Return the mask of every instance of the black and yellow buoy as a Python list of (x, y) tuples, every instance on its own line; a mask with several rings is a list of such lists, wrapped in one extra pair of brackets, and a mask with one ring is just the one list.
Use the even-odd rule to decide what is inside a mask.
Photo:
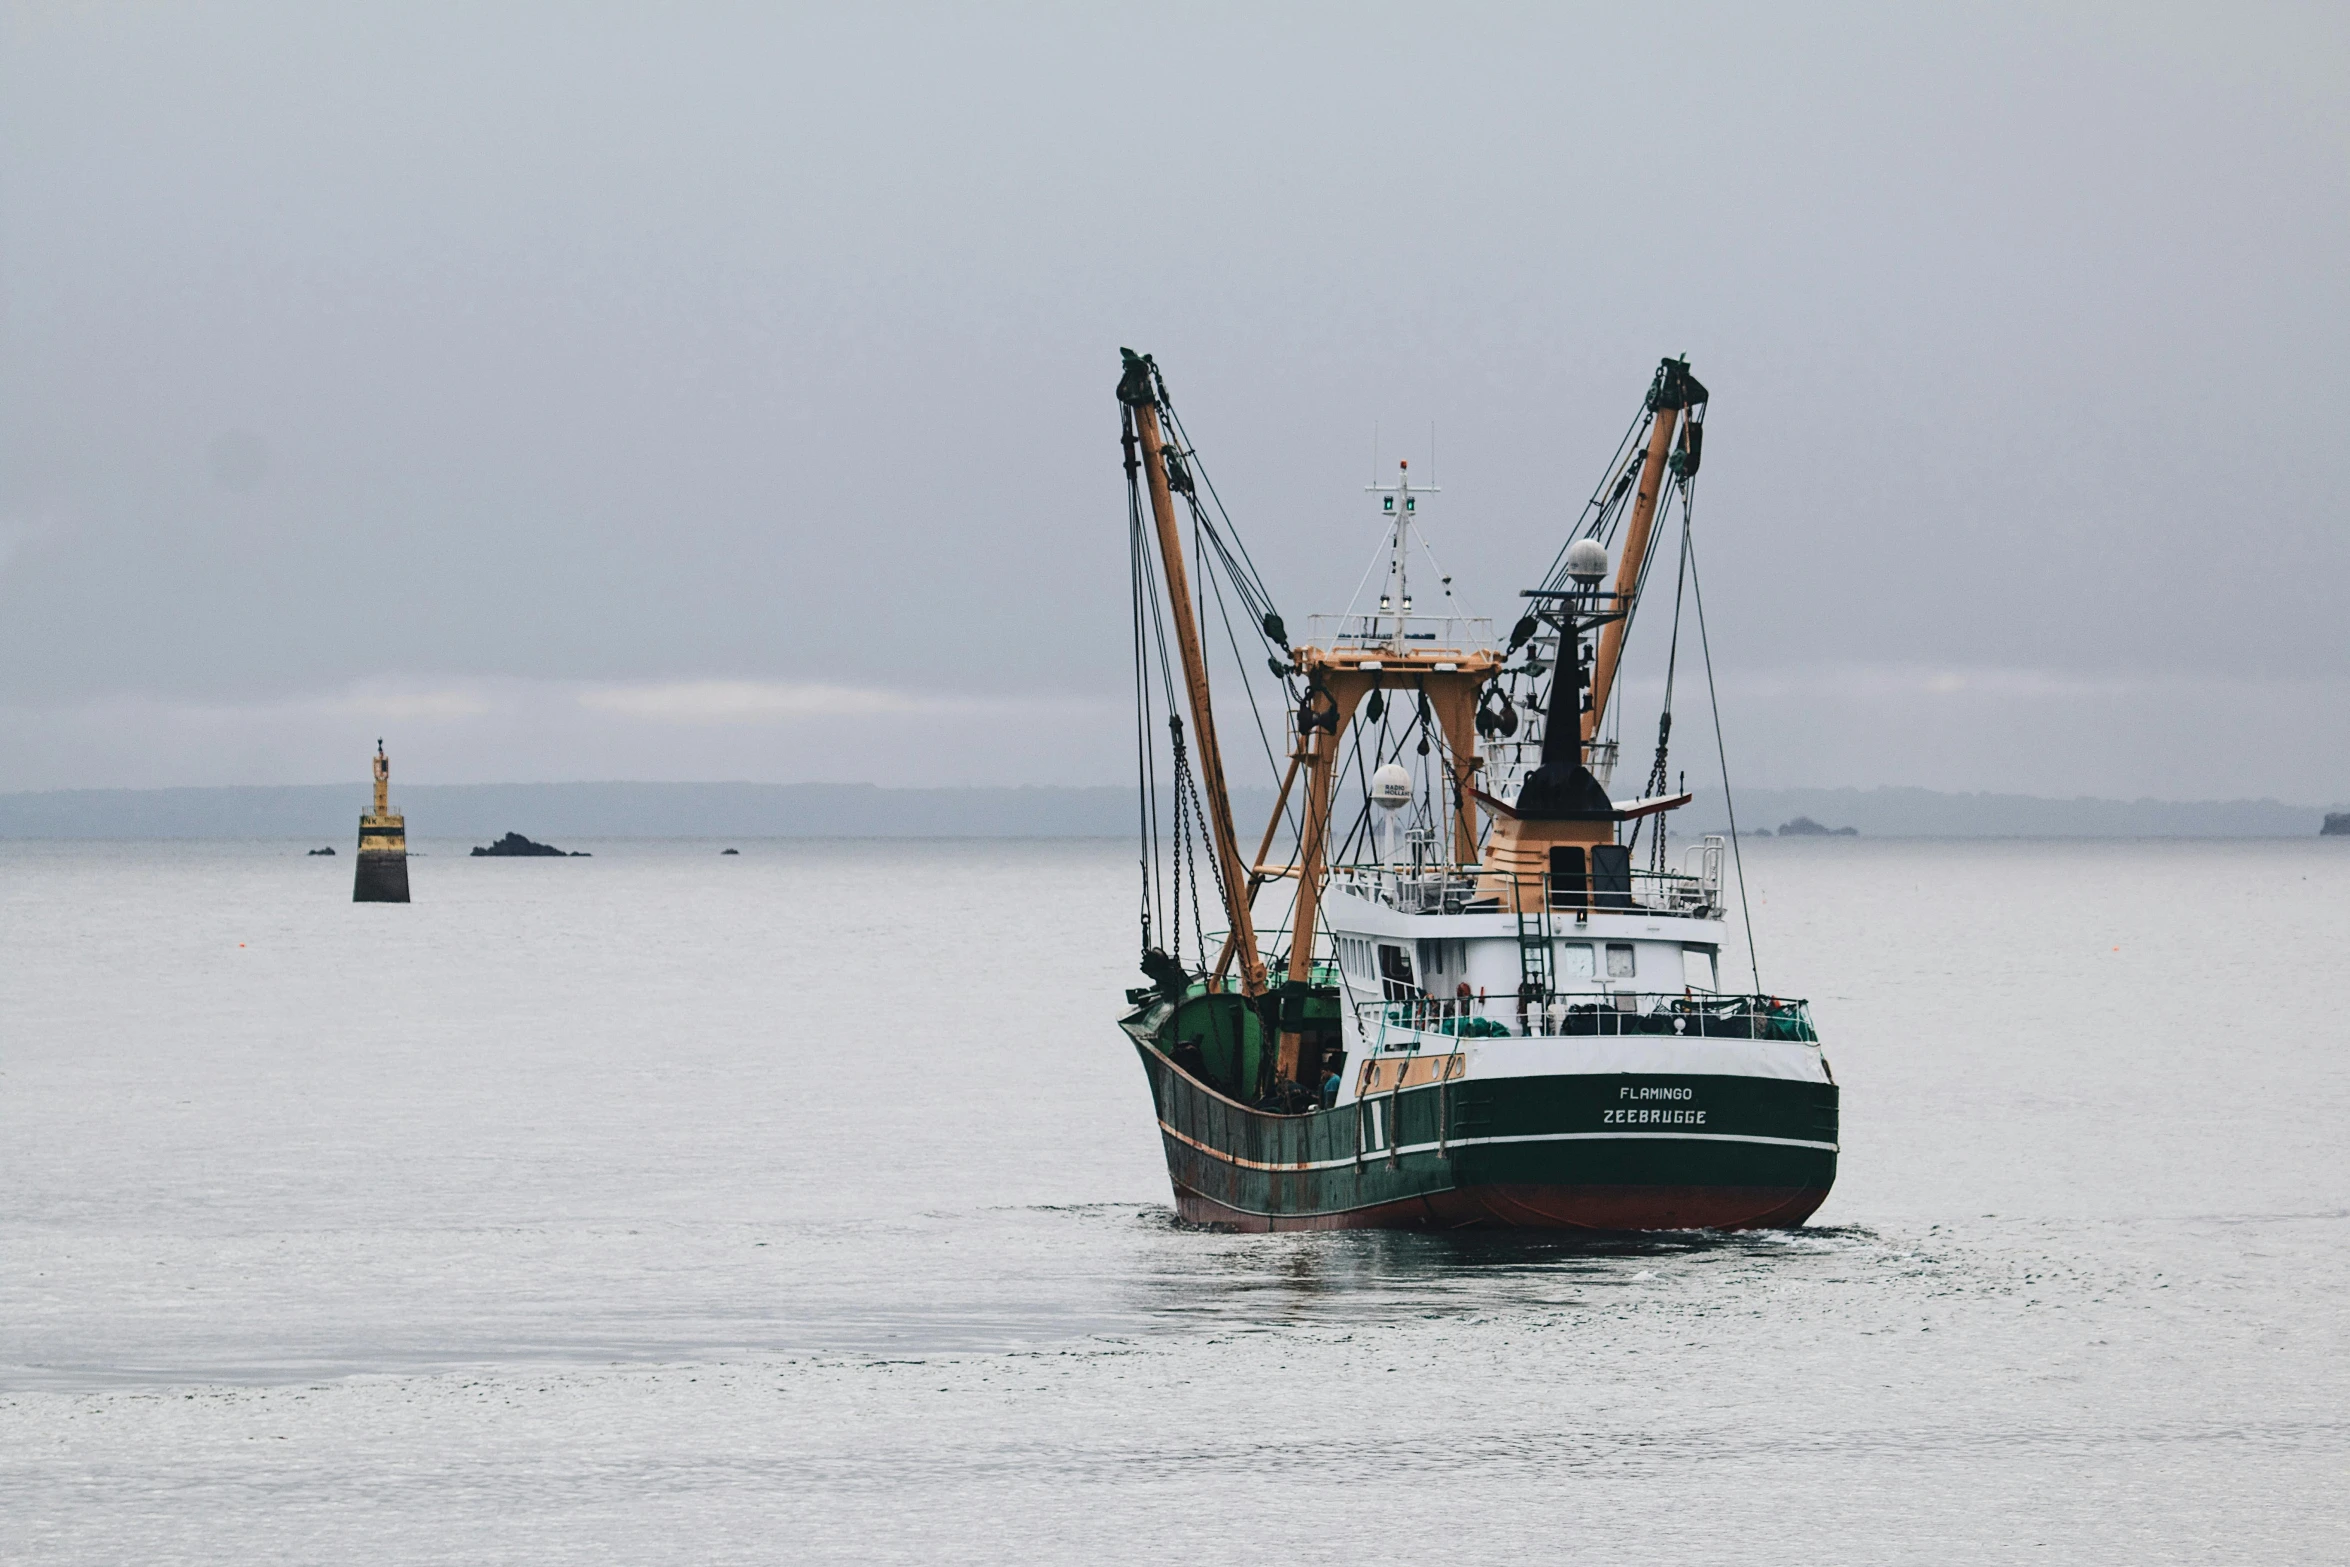
[(404, 818), (388, 811), (389, 764), (380, 737), (374, 763), (374, 810), (361, 818), (354, 896), (354, 902), (409, 903)]

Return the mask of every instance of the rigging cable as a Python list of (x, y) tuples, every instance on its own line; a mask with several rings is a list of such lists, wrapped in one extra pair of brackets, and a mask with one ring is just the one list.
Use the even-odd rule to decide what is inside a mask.
[(1337, 771), (1344, 772), (1346, 760), (1353, 762), (1358, 787), (1357, 792), (1363, 803), (1340, 845), (1339, 855), (1350, 856), (1356, 853), (1356, 844), (1367, 835), (1371, 813), (1369, 768), (1364, 765), (1359, 728), (1350, 748), (1350, 755), (1342, 761)]
[[(1234, 590), (1242, 596), (1245, 607), (1252, 607), (1248, 587), (1229, 554), (1218, 541), (1214, 525), (1194, 496), (1187, 495), (1194, 524), (1194, 554), (1201, 562), (1200, 619), (1205, 622), (1208, 596), (1211, 590), (1239, 673), (1241, 695), (1249, 708), (1270, 773), (1278, 776), (1281, 767), (1272, 748), (1262, 710), (1248, 684), (1248, 671), (1232, 627), (1224, 592), (1224, 575), (1232, 577)], [(1220, 849), (1211, 856), (1211, 869), (1226, 910), (1233, 908), (1233, 892), (1226, 884)], [(1243, 889), (1240, 896), (1252, 910), (1258, 882), (1253, 865), (1242, 867)], [(1270, 627), (1280, 624), (1279, 616), (1270, 609), (1268, 600), (1258, 600), (1266, 605), (1259, 634), (1272, 646)], [(1215, 563), (1199, 546), (1203, 535), (1217, 543), (1217, 553), (1226, 568), (1222, 576), (1215, 570)], [(1190, 470), (1195, 479), (1205, 482), (1194, 460)], [(1207, 831), (1205, 809), (1199, 810), (1203, 833)], [(1202, 929), (1202, 968), (1208, 965)], [(1284, 823), (1289, 819), (1286, 801), (1282, 806)], [(1291, 689), (1285, 676), (1284, 690)]]
[(1159, 860), (1155, 752), (1149, 737), (1150, 696), (1148, 646), (1149, 603), (1155, 602), (1155, 588), (1150, 579), (1149, 555), (1142, 528), (1134, 420), (1131, 408), (1121, 408), (1129, 488), (1130, 536), (1130, 605), (1133, 639), (1139, 828), (1142, 890), (1142, 947), (1148, 952), (1158, 910), (1157, 869)]
[[(1673, 699), (1677, 670), (1678, 635), (1690, 562), (1691, 499), (1686, 478), (1682, 482), (1682, 526), (1673, 621), (1668, 654), (1668, 666), (1659, 718), (1658, 744), (1646, 792), (1651, 798), (1666, 793), (1670, 788), (1668, 761)], [(1651, 872), (1661, 875), (1666, 871), (1666, 813), (1660, 812), (1655, 815), (1651, 847)], [(1638, 832), (1636, 827), (1634, 837), (1636, 847)]]
[(1565, 579), (1564, 563), (1566, 550), (1578, 537), (1597, 536), (1611, 510), (1620, 505), (1623, 492), (1621, 484), (1612, 493), (1610, 487), (1624, 463), (1627, 448), (1636, 446), (1648, 420), (1654, 417), (1644, 398), (1641, 409), (1636, 413), (1618, 447), (1603, 470), (1602, 478), (1583, 507), (1543, 580), (1543, 587), (1553, 589), (1563, 586)]
[[(1163, 379), (1160, 385), (1161, 409), (1179, 446), (1189, 473), (1206, 492), (1217, 516), (1208, 523), (1218, 554), (1226, 559), (1247, 606), (1262, 617), (1270, 614), (1278, 622), (1271, 596), (1230, 519), (1211, 478), (1200, 463), (1178, 415), (1166, 399)], [(1195, 511), (1203, 511), (1196, 489), (1185, 497)], [(1269, 627), (1266, 633), (1269, 642), (1272, 638)]]
[[(1150, 711), (1148, 673), (1150, 653), (1156, 652), (1160, 690), (1164, 692), (1172, 744), (1172, 770), (1169, 781), (1174, 810), (1167, 850), (1167, 869), (1153, 907), (1163, 896), (1170, 939), (1169, 955), (1180, 961), (1182, 901), (1187, 874), (1193, 902), (1195, 938), (1199, 935), (1198, 856), (1190, 841), (1191, 825), (1186, 810), (1186, 790), (1196, 802), (1178, 706), (1178, 688), (1170, 661), (1162, 590), (1156, 561), (1142, 524), (1139, 472), (1129, 471), (1130, 523), (1137, 569), (1138, 597), (1147, 617), (1149, 637), (1138, 634), (1138, 662), (1142, 663), (1138, 742), (1146, 758), (1154, 757), (1147, 741)], [(1148, 858), (1152, 868), (1160, 863), (1157, 835), (1160, 812), (1154, 759), (1145, 770)], [(1204, 832), (1204, 813), (1199, 813)]]
[(1375, 549), (1363, 575), (1347, 603), (1347, 608), (1341, 619), (1341, 635), (1345, 621), (1357, 618), (1354, 606), (1360, 602), (1373, 574), (1391, 549), (1391, 544), (1383, 539)]
[[(1205, 572), (1205, 576), (1214, 589), (1219, 617), (1223, 624), (1236, 665), (1242, 672), (1242, 694), (1251, 711), (1269, 769), (1278, 777), (1280, 770), (1280, 763), (1271, 744), (1262, 709), (1247, 685), (1247, 666), (1240, 651), (1225, 600), (1221, 580), (1212, 572)], [(1283, 806), (1284, 822), (1288, 821), (1289, 806)]]
[[(1180, 962), (1181, 864), (1188, 859), (1194, 935), (1200, 955), (1202, 970), (1207, 967), (1206, 932), (1200, 904), (1199, 850), (1192, 841), (1191, 824), (1196, 819), (1201, 839), (1208, 838), (1210, 830), (1207, 814), (1200, 801), (1195, 772), (1190, 766), (1181, 720), (1170, 715), (1170, 723), (1176, 787), (1177, 845), (1176, 953)], [(1211, 851), (1210, 864), (1220, 892), (1224, 886), (1219, 858)]]
[[(1160, 689), (1164, 694), (1169, 720), (1179, 736), (1181, 720), (1176, 711), (1178, 691), (1169, 661), (1162, 594), (1155, 562), (1145, 554), (1147, 602), (1160, 673)], [(1177, 860), (1177, 883), (1165, 889), (1171, 906), (1180, 894), (1180, 856)], [(1175, 774), (1170, 774), (1170, 787), (1178, 783)]]
[(1739, 886), (1741, 913), (1749, 947), (1750, 967), (1757, 993), (1762, 991), (1738, 830), (1736, 826), (1734, 798), (1731, 788), (1719, 715), (1718, 695), (1710, 654), (1710, 644), (1702, 599), (1702, 588), (1692, 538), (1686, 545), (1691, 591), (1698, 622), (1719, 759), (1724, 786), (1732, 849)]
[[(1198, 590), (1198, 617), (1205, 622), (1212, 592), (1270, 772), (1278, 776), (1280, 769), (1260, 703), (1256, 701), (1229, 612), (1225, 582), (1240, 598), (1270, 656), (1267, 661), (1291, 704), (1304, 700), (1291, 665), (1286, 628), (1267, 588), (1168, 396), (1163, 375), (1151, 364), (1152, 386), (1167, 436), (1160, 455), (1169, 470), (1170, 489), (1183, 496), (1193, 523), (1192, 553), (1202, 577)], [(1181, 737), (1177, 730), (1181, 787), (1189, 791), (1189, 814), (1205, 838), (1211, 828), (1188, 757), (1180, 755)], [(1210, 868), (1224, 906), (1229, 909), (1235, 896), (1245, 896), (1252, 905), (1258, 883), (1253, 866), (1247, 869), (1245, 895), (1226, 886), (1220, 850), (1210, 856)], [(1198, 918), (1198, 853), (1190, 854), (1195, 934), (1201, 940), (1202, 967), (1206, 967), (1205, 933)], [(1296, 837), (1303, 834), (1292, 813), (1300, 807), (1284, 801), (1280, 818)], [(1175, 707), (1170, 673), (1169, 707)], [(1166, 664), (1162, 628), (1161, 663)]]

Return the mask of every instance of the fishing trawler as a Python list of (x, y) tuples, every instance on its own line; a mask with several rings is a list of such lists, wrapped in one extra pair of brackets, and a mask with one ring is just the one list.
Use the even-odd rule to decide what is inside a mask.
[[(1663, 361), (1601, 480), (1505, 640), (1461, 610), (1419, 530), (1422, 499), (1406, 463), (1369, 487), (1383, 523), (1381, 553), (1354, 605), (1293, 641), (1178, 419), (1155, 361), (1127, 350), (1119, 390), (1128, 490), (1141, 824), (1143, 974), (1120, 1023), (1145, 1066), (1179, 1214), (1193, 1222), (1254, 1231), (1364, 1227), (1632, 1230), (1795, 1226), (1828, 1196), (1838, 1157), (1838, 1091), (1803, 1001), (1724, 986), (1735, 832), (1669, 848), (1665, 823), (1693, 794), (1669, 780), (1672, 695), (1686, 602), (1703, 633), (1689, 521), (1708, 397), (1684, 358)], [(1661, 532), (1680, 521), (1665, 695), (1646, 789), (1623, 801), (1609, 791), (1622, 731), (1617, 676)], [(1209, 626), (1225, 633), (1215, 677), (1253, 718), (1278, 795), (1254, 859), (1243, 859), (1212, 702)], [(1280, 690), (1263, 701), (1244, 677), (1260, 656)], [(1244, 655), (1233, 611), (1262, 646)], [(1437, 613), (1414, 612), (1433, 575)]]

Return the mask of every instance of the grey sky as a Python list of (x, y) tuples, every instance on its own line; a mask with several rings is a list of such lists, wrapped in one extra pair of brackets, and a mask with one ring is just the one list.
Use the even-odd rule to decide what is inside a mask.
[(1111, 393), (1120, 343), (1151, 350), (1292, 621), (1345, 601), (1373, 539), (1361, 493), (1372, 450), (1438, 460), (1431, 540), (1473, 604), (1500, 616), (1549, 555), (1662, 352), (1687, 351), (1714, 395), (1699, 524), (1734, 756), (1756, 781), (2153, 794), (2350, 795), (2345, 260), (2350, 254), (2350, 29), (2338, 8), (1956, 7), (1149, 7), (57, 7), (13, 4), (0, 50), (0, 787), (335, 779), (384, 732), (414, 779), (678, 777), (1113, 781), (1123, 775), (1123, 502)]

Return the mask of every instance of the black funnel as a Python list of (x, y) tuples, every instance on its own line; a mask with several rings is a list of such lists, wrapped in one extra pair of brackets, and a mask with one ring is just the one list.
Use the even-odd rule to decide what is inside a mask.
[(1556, 764), (1546, 763), (1527, 776), (1514, 805), (1515, 816), (1526, 821), (1614, 821), (1616, 813), (1613, 803), (1594, 775), (1580, 761)]
[(1559, 654), (1551, 684), (1540, 765), (1525, 780), (1513, 809), (1517, 818), (1528, 821), (1613, 821), (1616, 811), (1606, 791), (1583, 763), (1581, 736), (1581, 694), (1588, 682), (1582, 658), (1581, 629), (1575, 614), (1569, 613), (1560, 629)]

